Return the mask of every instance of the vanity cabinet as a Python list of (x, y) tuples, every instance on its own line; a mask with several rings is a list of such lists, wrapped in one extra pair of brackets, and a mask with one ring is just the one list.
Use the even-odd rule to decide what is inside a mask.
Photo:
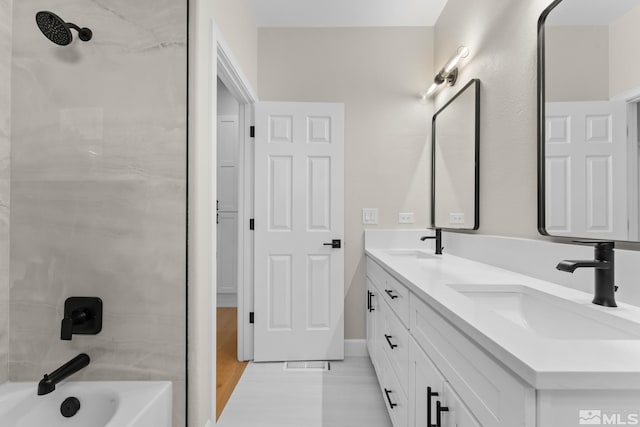
[(517, 378), (430, 306), (371, 258), (367, 257), (366, 263), (368, 300), (372, 298), (377, 301), (373, 312), (367, 311), (367, 344), (372, 362), (375, 367), (382, 393), (391, 417), (394, 427), (535, 427), (535, 390)]

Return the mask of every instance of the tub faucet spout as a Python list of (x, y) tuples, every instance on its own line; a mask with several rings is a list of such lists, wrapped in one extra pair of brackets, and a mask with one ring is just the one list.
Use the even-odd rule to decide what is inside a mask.
[(86, 366), (90, 363), (90, 359), (88, 355), (83, 352), (49, 374), (45, 374), (42, 380), (39, 382), (37, 394), (40, 395), (45, 395), (54, 391), (57, 384), (68, 377)]

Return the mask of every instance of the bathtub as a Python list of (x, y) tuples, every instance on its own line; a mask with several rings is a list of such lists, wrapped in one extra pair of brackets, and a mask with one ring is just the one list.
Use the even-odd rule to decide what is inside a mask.
[[(58, 384), (52, 393), (42, 396), (37, 395), (37, 383), (7, 383), (0, 385), (0, 426), (5, 427), (166, 427), (171, 427), (172, 409), (172, 387), (170, 382), (119, 381), (109, 382), (76, 382), (70, 381)], [(76, 397), (80, 403), (80, 407), (76, 414), (67, 418), (61, 414), (61, 405), (68, 397)]]

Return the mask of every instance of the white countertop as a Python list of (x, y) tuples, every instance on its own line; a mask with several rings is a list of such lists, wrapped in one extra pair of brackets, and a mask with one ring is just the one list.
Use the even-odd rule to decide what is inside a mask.
[(423, 229), (397, 234), (392, 240), (366, 237), (365, 251), (387, 271), (479, 345), (528, 384), (538, 389), (640, 389), (640, 340), (568, 340), (547, 338), (520, 327), (489, 309), (460, 294), (447, 285), (476, 285), (497, 284), (524, 285), (579, 304), (590, 310), (598, 310), (637, 323), (640, 335), (640, 308), (620, 303), (618, 308), (608, 308), (597, 306), (591, 303), (593, 295), (510, 271), (447, 254), (427, 259), (406, 258), (390, 255), (387, 249), (424, 249), (433, 247), (433, 243), (420, 245), (419, 236), (429, 233)]

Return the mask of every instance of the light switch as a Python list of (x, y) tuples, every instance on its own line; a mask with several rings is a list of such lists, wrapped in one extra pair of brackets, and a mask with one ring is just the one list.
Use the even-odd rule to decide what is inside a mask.
[(376, 208), (363, 208), (362, 211), (362, 224), (367, 225), (374, 225), (378, 224), (378, 209)]
[(465, 217), (464, 213), (450, 213), (449, 216), (449, 223), (452, 224), (464, 224), (465, 222), (464, 216)]
[(414, 215), (413, 211), (408, 213), (399, 213), (398, 216), (398, 223), (401, 224), (413, 224), (414, 222)]

